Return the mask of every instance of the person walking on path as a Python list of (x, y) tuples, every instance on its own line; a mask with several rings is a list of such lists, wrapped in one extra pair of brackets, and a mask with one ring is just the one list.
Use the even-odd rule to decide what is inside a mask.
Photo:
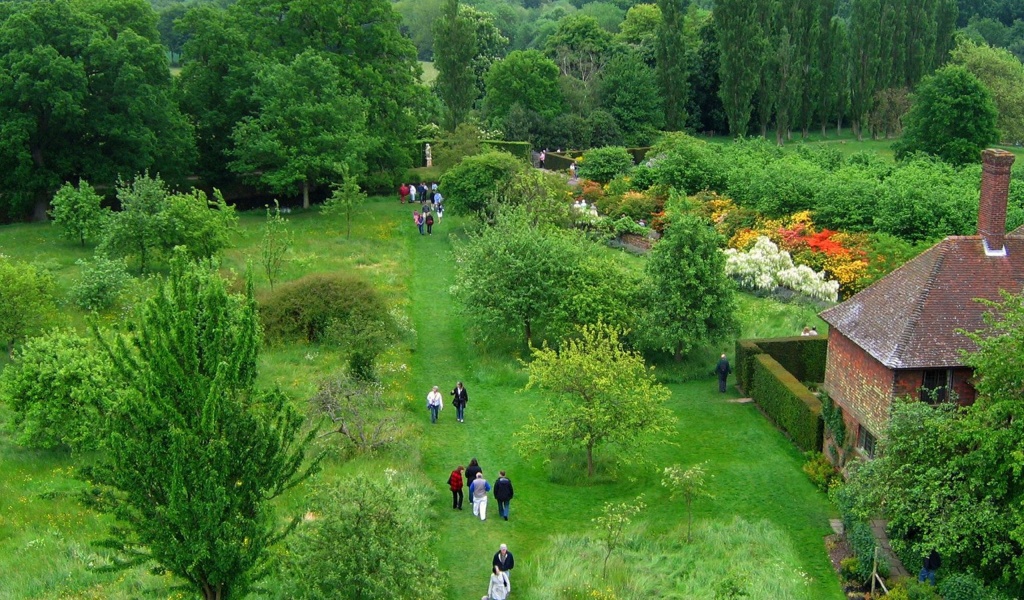
[(491, 490), (491, 486), (484, 478), (482, 473), (477, 473), (475, 479), (470, 485), (469, 490), (471, 498), (473, 502), (473, 512), (474, 516), (479, 516), (481, 521), (486, 520), (486, 511), (488, 499), (488, 494)]
[[(504, 469), (499, 472), (499, 478), (497, 478), (493, 487), (494, 491), (493, 493), (496, 500), (498, 502), (499, 514), (504, 520), (508, 521), (509, 517), (509, 506), (514, 493), (512, 484), (509, 478), (507, 478)], [(503, 566), (503, 570), (506, 570)]]
[(423, 235), (423, 221), (422, 217), (418, 211), (414, 211), (413, 215), (414, 219), (414, 223), (415, 223), (418, 229), (420, 234)]
[(506, 544), (502, 543), (499, 548), (499, 551), (495, 553), (492, 563), (492, 567), (498, 567), (503, 572), (507, 574), (514, 568), (514, 558), (511, 552), (508, 552)]
[(468, 401), (468, 394), (463, 384), (460, 380), (450, 394), (454, 397), (452, 403), (456, 409), (457, 422), (464, 422), (464, 418), (465, 408)]
[(539, 168), (544, 170), (546, 158), (546, 150), (542, 150), (538, 158)]
[(453, 510), (462, 510), (463, 500), (463, 490), (464, 486), (462, 474), (464, 467), (460, 465), (454, 470), (453, 470), (447, 482), (452, 493), (453, 501)]
[(400, 202), (403, 204), (405, 203), (410, 192), (409, 188), (410, 187), (403, 183), (399, 189)]
[(436, 424), (439, 412), (443, 409), (443, 402), (442, 395), (440, 394), (438, 386), (433, 386), (432, 391), (427, 396), (427, 406), (430, 413), (432, 423)]
[(475, 457), (470, 460), (469, 465), (465, 471), (465, 481), (471, 484), (476, 478), (476, 474), (482, 473), (482, 469), (479, 465), (478, 461)]
[(725, 353), (722, 353), (720, 359), (715, 368), (715, 373), (718, 375), (719, 391), (723, 393), (726, 392), (728, 375), (731, 374), (732, 370)]
[(431, 213), (427, 213), (425, 221), (428, 235), (432, 235), (432, 228), (434, 224), (434, 218)]
[(416, 204), (417, 190), (417, 185), (414, 183), (409, 185), (409, 204)]
[(483, 600), (506, 600), (510, 591), (510, 582), (508, 576), (498, 566), (492, 566), (492, 572), (489, 583), (488, 594)]

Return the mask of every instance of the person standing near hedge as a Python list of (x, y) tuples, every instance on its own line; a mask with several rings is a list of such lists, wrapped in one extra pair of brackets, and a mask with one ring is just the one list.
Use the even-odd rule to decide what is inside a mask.
[(718, 376), (719, 390), (722, 394), (726, 392), (728, 375), (732, 373), (732, 369), (725, 353), (722, 353), (720, 359), (715, 368), (715, 372)]

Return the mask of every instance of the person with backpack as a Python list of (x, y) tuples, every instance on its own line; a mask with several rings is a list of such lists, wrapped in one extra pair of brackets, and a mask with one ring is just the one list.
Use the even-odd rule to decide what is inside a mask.
[(433, 214), (428, 212), (426, 216), (425, 222), (427, 230), (427, 235), (432, 235), (432, 228), (434, 224), (434, 219)]

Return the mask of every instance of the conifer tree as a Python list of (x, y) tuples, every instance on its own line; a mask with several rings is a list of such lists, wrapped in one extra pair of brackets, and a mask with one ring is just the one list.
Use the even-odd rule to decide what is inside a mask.
[(449, 130), (454, 131), (457, 126), (464, 121), (477, 99), (476, 75), (473, 69), (473, 63), (477, 50), (476, 36), (473, 25), (466, 17), (459, 14), (459, 0), (446, 0), (443, 9), (441, 17), (436, 22), (434, 35), (435, 63), (438, 73), (436, 85), (437, 91), (446, 108), (446, 125)]

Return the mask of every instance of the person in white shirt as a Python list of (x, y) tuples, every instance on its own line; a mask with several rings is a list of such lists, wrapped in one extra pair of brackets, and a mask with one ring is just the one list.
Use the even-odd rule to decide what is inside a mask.
[(430, 413), (432, 423), (436, 424), (439, 412), (443, 409), (443, 402), (442, 395), (440, 394), (438, 386), (433, 386), (432, 391), (427, 396), (427, 407)]

